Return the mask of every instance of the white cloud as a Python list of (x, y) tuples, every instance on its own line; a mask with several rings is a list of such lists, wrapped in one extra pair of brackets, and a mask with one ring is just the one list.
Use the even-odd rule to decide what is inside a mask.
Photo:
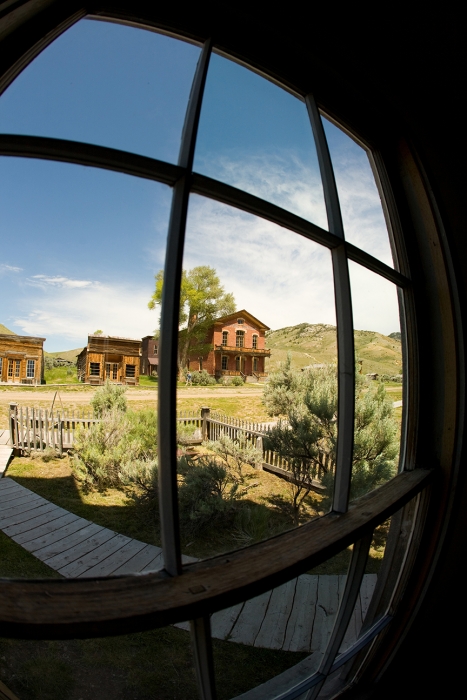
[(245, 308), (273, 329), (302, 322), (335, 324), (335, 319), (331, 257), (328, 250), (298, 235), (264, 220), (210, 200), (194, 196), (190, 203), (189, 218), (185, 248), (184, 268), (188, 269), (200, 265), (209, 265), (215, 268), (226, 291), (234, 292), (237, 308)]
[(201, 161), (203, 173), (239, 188), (284, 208), (326, 229), (327, 223), (322, 186), (319, 172), (306, 165), (295, 152), (279, 150), (275, 153), (237, 154), (229, 156), (225, 154)]
[(345, 232), (346, 240), (357, 246), (391, 266), (393, 265), (389, 239), (380, 198), (367, 157), (363, 150), (355, 152), (356, 146), (352, 143), (352, 149), (341, 148), (334, 156), (333, 161)]
[[(24, 333), (46, 337), (55, 336), (59, 342), (78, 345), (85, 343), (88, 334), (99, 328), (107, 334), (138, 338), (151, 333), (157, 325), (158, 315), (146, 307), (153, 290), (149, 287), (138, 287), (126, 285), (107, 285), (99, 283), (93, 283), (86, 286), (74, 286), (58, 283), (42, 286), (42, 293), (22, 300), (21, 306), (25, 311), (16, 318), (14, 322)], [(57, 351), (64, 348), (57, 346)]]
[(21, 272), (23, 268), (2, 263), (1, 265), (0, 263), (0, 274), (4, 272), (12, 272), (17, 273)]
[(74, 289), (89, 287), (95, 287), (99, 285), (99, 283), (86, 280), (71, 279), (66, 277), (60, 276), (34, 275), (26, 281), (33, 286), (48, 287), (54, 287)]

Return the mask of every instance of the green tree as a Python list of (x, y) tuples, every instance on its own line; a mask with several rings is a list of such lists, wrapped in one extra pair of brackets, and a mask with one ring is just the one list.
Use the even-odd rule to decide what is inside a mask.
[[(289, 356), (278, 371), (272, 375), (264, 394), (264, 402), (269, 415), (285, 417), (271, 430), (265, 446), (277, 452), (287, 460), (291, 474), (291, 495), (295, 523), (298, 525), (302, 503), (313, 488), (313, 480), (318, 480), (325, 489), (322, 507), (327, 508), (331, 501), (334, 481), (337, 439), (337, 380), (335, 366), (304, 372), (293, 370)], [(388, 398), (383, 384), (372, 382), (369, 386), (357, 374), (354, 444), (352, 468), (351, 499), (355, 498), (385, 482), (395, 474), (398, 451), (398, 426), (392, 415), (392, 403)]]
[[(208, 266), (199, 266), (182, 273), (179, 325), (180, 323), (179, 354), (178, 360), (180, 372), (187, 368), (189, 356), (205, 356), (212, 347), (206, 341), (207, 332), (214, 319), (235, 312), (234, 296), (224, 291), (215, 269)], [(155, 290), (148, 304), (149, 308), (153, 309), (161, 304), (163, 289), (163, 272), (161, 269), (155, 277)]]

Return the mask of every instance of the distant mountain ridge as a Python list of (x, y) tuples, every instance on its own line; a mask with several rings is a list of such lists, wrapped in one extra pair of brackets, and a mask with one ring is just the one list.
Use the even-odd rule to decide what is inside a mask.
[[(266, 332), (266, 345), (271, 351), (271, 357), (267, 362), (266, 371), (270, 372), (276, 370), (281, 362), (285, 360), (289, 351), (292, 355), (292, 366), (299, 368), (315, 364), (327, 364), (336, 361), (337, 355), (336, 327), (328, 324), (313, 324), (304, 323)], [(387, 336), (374, 331), (354, 330), (354, 336), (356, 359), (362, 361), (362, 374), (373, 373), (393, 375), (402, 374), (402, 360), (401, 343), (399, 339)]]

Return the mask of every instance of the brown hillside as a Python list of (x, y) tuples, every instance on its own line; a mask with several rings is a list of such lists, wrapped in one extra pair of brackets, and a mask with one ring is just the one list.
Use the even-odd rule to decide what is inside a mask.
[[(303, 324), (267, 332), (266, 337), (266, 346), (271, 349), (271, 357), (267, 362), (266, 371), (271, 372), (278, 368), (280, 362), (284, 361), (290, 351), (292, 358), (292, 365), (298, 369), (308, 365), (335, 362), (337, 355), (336, 330), (335, 326), (324, 324)], [(356, 330), (354, 334), (356, 353), (356, 358), (363, 361), (362, 368), (362, 374), (374, 372), (392, 375), (401, 374), (402, 368), (401, 341), (373, 331), (364, 331)]]
[(0, 334), (16, 335), (16, 333), (15, 333), (7, 328), (7, 327), (0, 323)]
[(77, 355), (81, 352), (83, 348), (76, 348), (78, 349), (48, 353), (46, 352), (45, 354), (51, 357), (60, 357), (64, 359), (68, 360), (72, 362), (76, 362)]

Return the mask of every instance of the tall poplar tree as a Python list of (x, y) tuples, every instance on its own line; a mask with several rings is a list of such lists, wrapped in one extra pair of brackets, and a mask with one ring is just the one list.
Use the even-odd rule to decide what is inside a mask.
[[(212, 347), (210, 343), (206, 342), (208, 329), (216, 318), (233, 313), (236, 309), (233, 294), (225, 292), (215, 269), (208, 266), (199, 266), (182, 273), (179, 322), (180, 326), (178, 353), (178, 361), (180, 372), (187, 368), (189, 356), (204, 357)], [(151, 310), (161, 305), (163, 286), (163, 271), (161, 270), (155, 275), (155, 290), (148, 304)]]

